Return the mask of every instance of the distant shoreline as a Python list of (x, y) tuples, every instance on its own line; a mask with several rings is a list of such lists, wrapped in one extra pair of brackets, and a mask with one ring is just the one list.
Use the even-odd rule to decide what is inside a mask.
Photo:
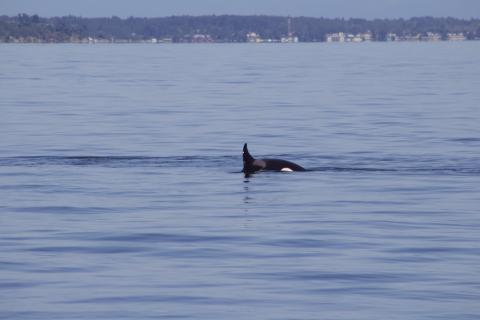
[(150, 43), (154, 44), (173, 43), (282, 43), (315, 42), (337, 42), (341, 43), (356, 42), (424, 42), (480, 40), (480, 19), (469, 19), (422, 17), (406, 19), (340, 19), (297, 17), (216, 15), (208, 16), (177, 16), (158, 18), (86, 18), (71, 16), (46, 18), (33, 15), (20, 14), (14, 17), (0, 16), (0, 43), (76, 43), (81, 44), (104, 43)]
[[(184, 45), (247, 45), (258, 46), (265, 45), (265, 46), (272, 45), (280, 45), (278, 46), (288, 45), (288, 43), (283, 43), (279, 41), (275, 42), (252, 43), (244, 42), (208, 42), (204, 43), (188, 42), (153, 43), (148, 41), (142, 42), (103, 42), (105, 41), (87, 43), (89, 42), (0, 42), (0, 45), (77, 45), (81, 46), (122, 45), (145, 45), (155, 47), (153, 46)], [(473, 39), (475, 40), (455, 41), (444, 40), (436, 41), (376, 41), (362, 42), (365, 44), (371, 43), (372, 44), (377, 43), (405, 44), (410, 43), (414, 44), (439, 43), (461, 43), (459, 42), (474, 43), (480, 41), (480, 39)], [(316, 42), (299, 42), (291, 44), (292, 45), (310, 44), (335, 45), (350, 45), (355, 46), (359, 43), (351, 42), (332, 42), (318, 41)]]

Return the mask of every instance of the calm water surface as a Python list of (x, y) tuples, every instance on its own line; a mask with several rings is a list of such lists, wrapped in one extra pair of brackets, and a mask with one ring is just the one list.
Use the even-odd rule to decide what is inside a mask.
[[(480, 42), (448, 43), (409, 43), (258, 45), (0, 45), (0, 319), (425, 319), (480, 319)], [(248, 142), (253, 156), (288, 158), (311, 170), (299, 173), (259, 173), (247, 179), (240, 173), (242, 143)]]

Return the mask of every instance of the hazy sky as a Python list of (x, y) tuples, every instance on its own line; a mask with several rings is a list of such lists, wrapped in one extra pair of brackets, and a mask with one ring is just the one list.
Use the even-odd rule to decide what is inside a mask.
[(480, 0), (289, 0), (150, 0), (0, 0), (0, 15), (15, 15), (19, 13), (36, 14), (43, 16), (51, 16), (74, 15), (88, 17), (110, 16), (114, 15), (122, 17), (135, 16), (149, 17), (156, 16), (186, 15), (227, 14), (256, 14), (329, 17), (392, 18), (396, 17), (429, 16), (450, 16), (464, 18), (480, 18)]

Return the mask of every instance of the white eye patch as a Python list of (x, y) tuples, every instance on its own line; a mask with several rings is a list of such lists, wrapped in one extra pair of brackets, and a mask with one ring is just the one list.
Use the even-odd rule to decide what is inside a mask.
[(283, 168), (279, 171), (284, 172), (293, 172), (293, 170), (289, 168), (285, 167), (287, 168)]

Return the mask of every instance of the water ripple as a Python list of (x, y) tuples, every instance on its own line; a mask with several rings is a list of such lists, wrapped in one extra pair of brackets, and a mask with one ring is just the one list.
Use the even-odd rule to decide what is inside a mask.
[[(439, 174), (448, 175), (452, 174), (469, 175), (480, 175), (480, 158), (453, 158), (437, 157), (439, 158), (413, 156), (409, 157), (377, 157), (365, 156), (361, 153), (355, 156), (340, 157), (285, 154), (270, 156), (282, 158), (293, 159), (300, 163), (309, 163), (308, 171), (350, 173), (421, 174)], [(235, 166), (241, 167), (241, 157), (237, 155), (227, 155), (225, 156), (178, 156), (158, 157), (136, 156), (38, 156), (4, 157), (0, 158), (0, 167), (30, 167), (53, 166), (84, 166), (122, 168), (198, 168), (204, 167), (208, 168), (217, 167), (226, 169)], [(329, 163), (319, 166), (314, 163)], [(35, 186), (40, 188), (43, 186)]]

